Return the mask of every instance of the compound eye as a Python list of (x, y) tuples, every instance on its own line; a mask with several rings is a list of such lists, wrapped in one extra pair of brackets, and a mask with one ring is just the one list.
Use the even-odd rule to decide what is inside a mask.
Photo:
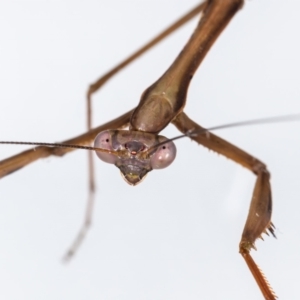
[[(103, 149), (108, 150), (114, 150), (112, 147), (112, 140), (111, 133), (108, 129), (107, 131), (100, 132), (96, 137), (94, 141), (94, 147)], [(114, 164), (115, 164), (116, 160), (117, 160), (117, 156), (112, 154), (102, 152), (99, 150), (98, 152), (97, 150), (95, 151), (98, 157), (103, 161), (107, 163)]]
[(158, 147), (157, 151), (152, 155), (150, 159), (151, 161), (151, 165), (153, 169), (160, 169), (168, 167), (174, 160), (176, 156), (176, 148), (175, 144), (171, 141)]

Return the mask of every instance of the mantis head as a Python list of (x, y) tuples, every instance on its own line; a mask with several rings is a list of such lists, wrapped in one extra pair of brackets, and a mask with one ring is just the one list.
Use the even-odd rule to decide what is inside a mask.
[[(172, 141), (168, 141), (166, 137), (154, 134), (137, 131), (117, 130), (106, 130), (98, 134), (94, 142), (94, 147), (100, 149), (96, 151), (97, 156), (103, 161), (107, 163), (113, 164), (120, 169), (121, 174), (126, 182), (131, 185), (136, 185), (144, 179), (147, 173), (154, 169), (162, 169), (168, 167), (174, 160), (176, 156), (176, 149), (175, 145)], [(107, 151), (102, 153), (101, 149)]]

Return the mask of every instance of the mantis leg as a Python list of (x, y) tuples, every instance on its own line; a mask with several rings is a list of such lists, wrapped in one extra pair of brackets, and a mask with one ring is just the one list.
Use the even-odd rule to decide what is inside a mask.
[[(266, 300), (273, 300), (277, 298), (263, 274), (254, 261), (250, 254), (250, 249), (255, 249), (255, 242), (257, 238), (261, 238), (262, 234), (268, 231), (274, 236), (274, 226), (271, 221), (272, 206), (272, 202), (270, 182), (270, 174), (265, 164), (249, 154), (235, 146), (213, 134), (207, 131), (197, 136), (192, 136), (190, 137), (198, 143), (230, 159), (252, 171), (257, 177), (249, 210), (248, 215), (239, 246), (239, 251), (246, 262), (260, 289)], [(181, 113), (171, 122), (183, 133), (191, 132), (193, 131), (204, 130), (204, 128), (200, 126), (189, 118), (185, 113)]]

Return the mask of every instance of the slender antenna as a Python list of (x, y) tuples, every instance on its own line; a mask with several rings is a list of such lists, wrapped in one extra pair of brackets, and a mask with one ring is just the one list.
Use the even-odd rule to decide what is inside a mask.
[(49, 147), (68, 148), (78, 149), (85, 150), (93, 150), (107, 153), (112, 154), (117, 156), (119, 153), (117, 151), (100, 148), (96, 147), (79, 145), (68, 144), (56, 143), (51, 143), (37, 142), (33, 142), (13, 141), (0, 141), (0, 144), (4, 144), (23, 145), (31, 145)]
[(145, 154), (150, 157), (152, 153), (156, 151), (157, 148), (171, 141), (177, 140), (186, 137), (194, 137), (204, 133), (206, 133), (210, 131), (214, 131), (222, 129), (242, 127), (245, 126), (257, 125), (262, 124), (270, 124), (288, 122), (296, 121), (300, 121), (300, 114), (291, 114), (287, 115), (277, 116), (272, 117), (262, 118), (236, 122), (229, 123), (215, 126), (204, 129), (197, 130), (193, 131), (193, 130), (188, 131), (184, 134), (175, 137), (162, 142), (155, 145), (148, 149), (147, 153)]

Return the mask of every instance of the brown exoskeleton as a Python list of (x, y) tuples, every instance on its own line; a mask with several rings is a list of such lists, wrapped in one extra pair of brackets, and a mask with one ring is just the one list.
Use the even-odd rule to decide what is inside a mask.
[[(258, 165), (263, 166), (263, 169), (260, 170), (259, 168), (254, 170), (257, 173), (268, 174), (264, 172), (260, 172), (266, 170), (264, 169), (264, 165), (262, 165), (258, 163)], [(37, 154), (40, 150), (38, 149), (37, 150), (33, 155), (39, 155)], [(231, 152), (234, 157), (236, 154), (234, 152), (230, 151), (230, 154)], [(29, 156), (28, 153), (27, 151), (26, 157), (28, 160)], [(249, 163), (245, 164), (243, 165), (247, 164), (246, 165), (246, 166), (251, 165), (252, 162)], [(142, 114), (143, 119), (145, 115), (146, 114)], [(147, 124), (149, 124), (152, 122), (147, 122)], [(212, 137), (211, 135), (209, 141), (211, 141), (211, 137)], [(192, 127), (193, 128), (195, 128), (194, 124)], [(190, 125), (188, 129), (191, 129)], [(133, 127), (136, 127), (134, 124)], [(153, 122), (154, 124), (157, 122)], [(44, 151), (48, 151), (50, 150), (46, 150)], [(173, 119), (173, 118), (174, 117), (170, 118)], [(160, 131), (158, 130), (157, 130), (155, 131)], [(230, 158), (235, 158), (233, 157), (232, 157)], [(31, 152), (33, 153), (32, 150)], [(163, 119), (162, 117), (161, 119)], [(257, 165), (256, 163), (255, 165)], [(184, 77), (185, 79), (185, 76)], [(176, 113), (177, 115), (177, 112)]]

